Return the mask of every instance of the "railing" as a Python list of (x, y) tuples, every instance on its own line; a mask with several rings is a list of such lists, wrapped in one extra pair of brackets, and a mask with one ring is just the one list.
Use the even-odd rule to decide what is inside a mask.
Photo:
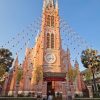
[(36, 98), (30, 97), (0, 97), (0, 100), (38, 100)]

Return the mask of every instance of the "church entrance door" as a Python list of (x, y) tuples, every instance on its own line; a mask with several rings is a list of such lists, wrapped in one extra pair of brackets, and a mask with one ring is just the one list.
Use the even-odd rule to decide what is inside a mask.
[(48, 82), (47, 83), (47, 96), (51, 95), (49, 94), (54, 95), (54, 89), (52, 89), (52, 81)]

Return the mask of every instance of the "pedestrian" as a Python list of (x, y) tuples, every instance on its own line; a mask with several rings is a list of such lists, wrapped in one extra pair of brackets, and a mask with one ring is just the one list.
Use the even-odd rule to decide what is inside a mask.
[(49, 91), (48, 100), (53, 100), (53, 95), (52, 97), (51, 91)]
[(2, 90), (2, 86), (0, 84), (0, 95), (1, 97)]
[(53, 100), (53, 96), (51, 94), (48, 96), (48, 100)]

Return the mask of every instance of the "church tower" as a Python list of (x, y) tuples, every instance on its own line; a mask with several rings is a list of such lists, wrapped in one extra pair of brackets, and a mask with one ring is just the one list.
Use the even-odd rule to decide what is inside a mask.
[(37, 39), (34, 49), (34, 64), (32, 65), (37, 66), (37, 65), (40, 66), (40, 64), (43, 68), (43, 71), (46, 72), (61, 72), (61, 49), (62, 49), (61, 45), (60, 28), (59, 29), (60, 25), (59, 19), (60, 20), (59, 16), (58, 5), (58, 1), (56, 0), (57, 1), (51, 0), (44, 0), (43, 5), (42, 22), (41, 27), (41, 31)]
[(62, 72), (63, 65), (62, 64), (61, 60), (62, 56), (61, 58), (62, 49), (61, 44), (60, 27), (60, 21), (58, 5), (58, 0), (44, 0), (43, 3), (42, 21), (41, 24), (41, 31), (36, 41), (36, 42), (35, 46), (33, 50), (34, 56), (32, 62), (33, 60), (33, 67), (34, 69), (32, 73), (33, 75), (31, 76), (33, 76), (31, 81), (32, 87), (35, 81), (34, 79), (35, 73), (35, 69), (36, 71), (37, 67), (42, 66), (43, 70), (43, 81), (46, 85), (45, 84), (45, 89), (42, 90), (51, 91), (59, 91), (60, 88), (57, 87), (60, 87), (65, 88), (62, 85), (62, 81), (65, 81), (66, 74)]
[(41, 28), (42, 32), (41, 34), (43, 37), (43, 41), (42, 39), (43, 45), (43, 63), (44, 71), (49, 72), (60, 72), (61, 70), (61, 63), (60, 59), (61, 55), (60, 57), (61, 51), (61, 42), (60, 33), (59, 24), (60, 26), (59, 18), (58, 5), (58, 1), (56, 0), (56, 2), (53, 1), (55, 0), (44, 0), (43, 8), (42, 19), (42, 30)]

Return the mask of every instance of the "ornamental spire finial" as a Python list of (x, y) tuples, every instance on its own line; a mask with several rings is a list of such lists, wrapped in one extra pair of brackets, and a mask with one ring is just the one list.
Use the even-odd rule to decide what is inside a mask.
[(43, 8), (44, 6), (44, 8), (49, 5), (54, 5), (54, 0), (44, 0)]
[(58, 0), (56, 0), (56, 9), (58, 9)]

